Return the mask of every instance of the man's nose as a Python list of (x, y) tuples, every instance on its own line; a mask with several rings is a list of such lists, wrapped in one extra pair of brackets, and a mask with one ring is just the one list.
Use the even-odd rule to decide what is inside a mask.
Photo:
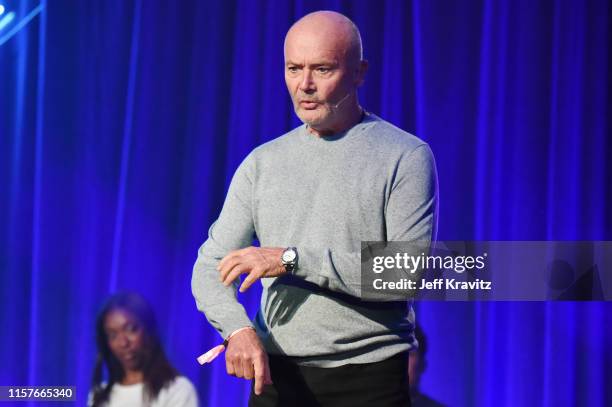
[(312, 71), (308, 69), (304, 69), (302, 72), (302, 75), (299, 86), (299, 89), (304, 92), (311, 92), (315, 90), (316, 88), (313, 79), (312, 75)]

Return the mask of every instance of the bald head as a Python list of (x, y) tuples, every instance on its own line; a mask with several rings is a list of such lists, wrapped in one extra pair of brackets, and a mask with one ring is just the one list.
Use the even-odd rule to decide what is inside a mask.
[(292, 44), (300, 38), (308, 37), (310, 38), (314, 37), (319, 39), (319, 43), (335, 50), (344, 56), (349, 64), (353, 65), (359, 63), (363, 58), (362, 43), (360, 33), (355, 24), (348, 18), (342, 14), (332, 11), (318, 11), (306, 15), (292, 25), (285, 38), (285, 53), (287, 49), (287, 46)]
[(348, 128), (361, 120), (362, 110), (358, 102), (357, 89), (363, 82), (368, 63), (362, 59), (362, 50), (360, 34), (356, 26), (346, 17), (339, 13), (328, 11), (320, 11), (307, 15), (295, 23), (289, 30), (285, 39), (284, 51), (285, 59), (285, 79), (296, 113), (301, 120), (308, 125), (311, 132), (320, 135), (332, 134)]

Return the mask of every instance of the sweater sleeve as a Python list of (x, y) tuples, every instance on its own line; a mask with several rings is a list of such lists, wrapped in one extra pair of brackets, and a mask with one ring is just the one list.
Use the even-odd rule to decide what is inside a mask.
[[(434, 157), (428, 145), (424, 143), (401, 157), (396, 167), (392, 183), (392, 189), (385, 208), (386, 241), (418, 241), (420, 246), (427, 246), (435, 239), (437, 214), (437, 177)], [(326, 289), (351, 295), (357, 297), (361, 297), (361, 253), (343, 251), (332, 248), (298, 247), (298, 265), (292, 274), (298, 277)]]
[(198, 309), (203, 312), (210, 323), (224, 338), (237, 329), (252, 325), (244, 308), (238, 301), (236, 295), (239, 279), (226, 288), (219, 279), (219, 273), (216, 268), (221, 259), (230, 251), (246, 247), (251, 244), (254, 234), (253, 216), (251, 211), (252, 193), (252, 173), (253, 163), (252, 156), (248, 156), (238, 168), (231, 182), (220, 216), (209, 229), (208, 238), (199, 249), (193, 271), (191, 285)]

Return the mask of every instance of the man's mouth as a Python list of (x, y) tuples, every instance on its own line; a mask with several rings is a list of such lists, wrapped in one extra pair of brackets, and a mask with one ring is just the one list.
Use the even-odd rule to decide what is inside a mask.
[(300, 101), (299, 104), (302, 107), (308, 110), (310, 110), (315, 109), (318, 105), (320, 103), (313, 101)]

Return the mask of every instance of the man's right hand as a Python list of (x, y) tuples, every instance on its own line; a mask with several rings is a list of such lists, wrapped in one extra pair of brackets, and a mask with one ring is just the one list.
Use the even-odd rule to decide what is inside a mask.
[(264, 385), (272, 384), (267, 354), (264, 349), (262, 344), (256, 333), (253, 329), (246, 329), (237, 333), (229, 339), (226, 351), (226, 368), (229, 375), (250, 380), (255, 378), (254, 390), (255, 394), (260, 395), (263, 391)]

